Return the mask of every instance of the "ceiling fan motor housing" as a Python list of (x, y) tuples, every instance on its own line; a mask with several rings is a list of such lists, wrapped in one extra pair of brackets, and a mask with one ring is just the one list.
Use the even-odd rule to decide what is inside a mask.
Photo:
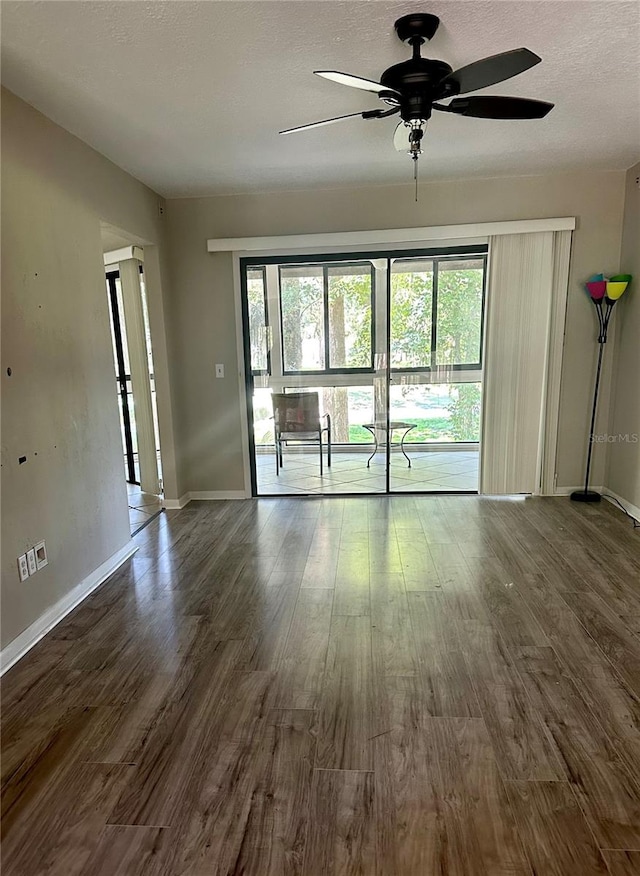
[(437, 93), (439, 82), (452, 71), (452, 67), (444, 62), (437, 60), (432, 60), (419, 57), (415, 57), (407, 61), (396, 64), (384, 71), (380, 79), (381, 84), (400, 93), (401, 97), (397, 101), (401, 109), (400, 115), (404, 121), (410, 121), (414, 119), (430, 119), (433, 101), (442, 95)]

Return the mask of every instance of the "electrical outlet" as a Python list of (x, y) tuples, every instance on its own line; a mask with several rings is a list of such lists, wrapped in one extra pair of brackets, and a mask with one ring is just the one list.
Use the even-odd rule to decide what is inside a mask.
[(45, 566), (48, 564), (48, 560), (45, 541), (42, 541), (34, 547), (37, 570), (41, 570)]
[(29, 571), (26, 554), (22, 554), (17, 560), (20, 579), (21, 582), (25, 581), (29, 576)]
[(216, 364), (215, 369), (216, 378), (224, 378), (224, 364)]
[(37, 567), (35, 549), (33, 548), (28, 550), (26, 554), (29, 574), (30, 576), (35, 574), (37, 571)]

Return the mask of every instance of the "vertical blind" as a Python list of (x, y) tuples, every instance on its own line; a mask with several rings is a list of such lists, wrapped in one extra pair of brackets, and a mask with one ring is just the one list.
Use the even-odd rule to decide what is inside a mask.
[(551, 493), (554, 473), (559, 399), (559, 379), (567, 292), (571, 231), (546, 231), (490, 237), (488, 297), (487, 295), (480, 481), (480, 492), (486, 494)]

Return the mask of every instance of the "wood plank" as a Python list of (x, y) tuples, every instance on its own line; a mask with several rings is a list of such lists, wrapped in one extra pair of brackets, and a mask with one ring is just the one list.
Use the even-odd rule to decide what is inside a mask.
[(128, 876), (163, 876), (166, 872), (164, 862), (175, 839), (175, 832), (171, 829), (140, 826), (124, 826), (106, 825), (97, 846), (88, 859), (84, 872), (96, 876), (111, 876), (122, 873)]
[(443, 806), (444, 825), (447, 838), (446, 856), (451, 873), (470, 874), (529, 874), (529, 867), (524, 854), (504, 785), (498, 769), (484, 720), (468, 719), (431, 719), (436, 746), (436, 753)]
[(338, 550), (339, 538), (337, 543), (333, 549), (328, 549), (326, 553), (310, 553), (305, 566), (301, 580), (301, 588), (324, 588), (333, 589), (335, 586), (335, 582), (338, 563)]
[[(72, 876), (93, 871), (85, 869), (87, 859), (98, 845), (111, 808), (135, 771), (135, 766), (120, 764), (80, 764), (68, 764), (59, 772), (50, 776), (47, 784), (42, 786), (32, 809), (22, 809), (20, 819), (11, 818), (10, 823), (5, 825), (2, 844), (3, 873), (30, 874), (49, 872), (65, 873)], [(33, 842), (33, 819), (38, 825), (38, 842)]]
[(594, 641), (629, 687), (640, 697), (640, 639), (628, 631), (618, 618), (596, 593), (566, 593), (563, 598)]
[(563, 876), (573, 873), (583, 876), (601, 876), (608, 871), (569, 784), (562, 782), (506, 782), (507, 791), (514, 811), (525, 850), (534, 872), (551, 876)]
[[(564, 598), (548, 589), (545, 578), (533, 575), (527, 577), (520, 592), (546, 633), (562, 666), (562, 673), (570, 676), (581, 697), (587, 704), (623, 756), (633, 763), (635, 759), (634, 749), (640, 745), (640, 701), (634, 690), (630, 689), (624, 679), (611, 664), (596, 642), (588, 633)], [(631, 754), (624, 752), (628, 742), (631, 747)]]
[(376, 676), (392, 676), (413, 675), (417, 673), (417, 659), (405, 586), (405, 580), (402, 574), (390, 574), (372, 576), (370, 588), (371, 592), (371, 618), (373, 663)]
[(373, 697), (373, 672), (370, 622), (368, 617), (356, 616), (334, 616), (332, 620), (324, 681), (319, 707), (316, 767), (328, 769), (353, 770), (369, 770), (373, 768), (373, 752), (371, 740), (376, 731)]
[(469, 565), (473, 573), (473, 587), (486, 607), (487, 616), (508, 645), (529, 646), (545, 646), (549, 644), (549, 640), (522, 597), (512, 575), (508, 572), (497, 558), (479, 558), (468, 560)]
[(481, 621), (459, 621), (458, 626), (461, 630), (462, 650), (479, 704), (480, 712), (485, 721), (497, 761), (505, 779), (523, 779), (532, 781), (559, 780), (567, 778), (561, 763), (560, 754), (531, 703), (524, 685), (504, 641), (491, 626)]
[(297, 600), (297, 587), (287, 586), (272, 586), (263, 587), (255, 594), (250, 617), (243, 631), (241, 653), (236, 668), (256, 671), (273, 670), (278, 666), (286, 644), (286, 639), (291, 623)]
[(399, 547), (402, 569), (407, 590), (424, 590), (441, 589), (439, 574), (425, 536), (408, 530), (408, 536), (399, 539)]
[(283, 654), (277, 668), (278, 673), (277, 690), (274, 707), (284, 709), (313, 709), (317, 707), (321, 690), (330, 630), (333, 599), (333, 591), (321, 589), (308, 589), (300, 591)]
[(534, 706), (548, 729), (562, 758), (573, 789), (600, 848), (640, 849), (640, 782), (637, 771), (632, 771), (620, 755), (569, 677), (565, 675), (552, 650), (546, 648), (537, 661), (537, 671), (527, 671), (521, 667), (520, 672)]
[(373, 832), (374, 789), (373, 774), (368, 772), (333, 770), (315, 770), (304, 871), (304, 876), (360, 876), (375, 873), (375, 842)]
[(302, 875), (308, 825), (315, 750), (315, 737), (313, 733), (315, 714), (310, 711), (272, 711), (260, 752), (259, 781), (253, 796), (245, 836), (240, 847), (235, 872), (260, 876)]
[(172, 856), (165, 864), (167, 873), (214, 874), (241, 873), (256, 876), (264, 874), (300, 874), (302, 870), (311, 790), (315, 741), (312, 732), (314, 713), (272, 711), (249, 737), (224, 740), (213, 756), (205, 758), (199, 763), (199, 773), (185, 801), (185, 807), (175, 832), (176, 838)]
[(108, 821), (112, 824), (134, 824), (158, 827), (171, 827), (177, 817), (190, 784), (195, 763), (203, 746), (210, 746), (215, 738), (214, 729), (222, 717), (219, 708), (228, 680), (239, 655), (239, 642), (221, 642), (211, 649), (207, 659), (202, 662), (183, 694), (172, 701), (141, 755), (135, 775), (117, 802)]
[(429, 697), (431, 715), (447, 717), (481, 717), (480, 708), (462, 652), (457, 630), (446, 604), (444, 592), (409, 592), (407, 596), (420, 675)]
[(448, 843), (444, 822), (443, 805), (434, 736), (430, 722), (428, 704), (419, 678), (387, 677), (379, 689), (379, 707), (382, 713), (381, 730), (374, 740), (375, 790), (375, 826), (377, 873), (413, 876), (442, 872)]
[(609, 849), (601, 851), (607, 865), (610, 876), (636, 876), (640, 871), (640, 851), (613, 850)]
[(342, 540), (337, 560), (333, 609), (333, 615), (354, 616), (370, 616), (370, 579), (369, 554), (367, 540), (369, 536), (364, 536), (364, 541), (359, 538), (352, 542)]

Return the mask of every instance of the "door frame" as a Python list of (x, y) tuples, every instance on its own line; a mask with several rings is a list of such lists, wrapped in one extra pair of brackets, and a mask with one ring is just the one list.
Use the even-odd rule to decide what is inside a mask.
[[(257, 494), (256, 454), (253, 420), (251, 352), (247, 289), (247, 267), (294, 264), (309, 262), (323, 265), (338, 262), (353, 262), (383, 259), (388, 263), (385, 288), (386, 334), (385, 354), (387, 363), (385, 381), (386, 422), (389, 423), (391, 374), (390, 359), (391, 333), (391, 265), (394, 259), (428, 258), (451, 258), (476, 255), (484, 260), (481, 336), (481, 363), (484, 343), (484, 310), (486, 305), (489, 241), (444, 241), (450, 245), (424, 246), (418, 247), (414, 244), (402, 248), (349, 251), (331, 251), (260, 255), (234, 253), (234, 280), (238, 281), (236, 301), (239, 306), (238, 325), (241, 415), (244, 434), (243, 453), (245, 464), (245, 492), (248, 498), (269, 498), (268, 494)], [(320, 498), (371, 495), (395, 495), (390, 488), (390, 468), (391, 436), (387, 428), (386, 442), (385, 489), (379, 492), (351, 494), (343, 493), (316, 494)], [(374, 354), (375, 312), (376, 290), (374, 285), (372, 292), (372, 358)], [(373, 369), (354, 369), (354, 373), (370, 373), (375, 376), (377, 372)], [(287, 498), (296, 498), (298, 494), (282, 494)], [(454, 370), (470, 370), (463, 364)], [(304, 498), (311, 494), (299, 494)], [(431, 370), (424, 368), (420, 372)], [(423, 490), (416, 494), (425, 494)]]

